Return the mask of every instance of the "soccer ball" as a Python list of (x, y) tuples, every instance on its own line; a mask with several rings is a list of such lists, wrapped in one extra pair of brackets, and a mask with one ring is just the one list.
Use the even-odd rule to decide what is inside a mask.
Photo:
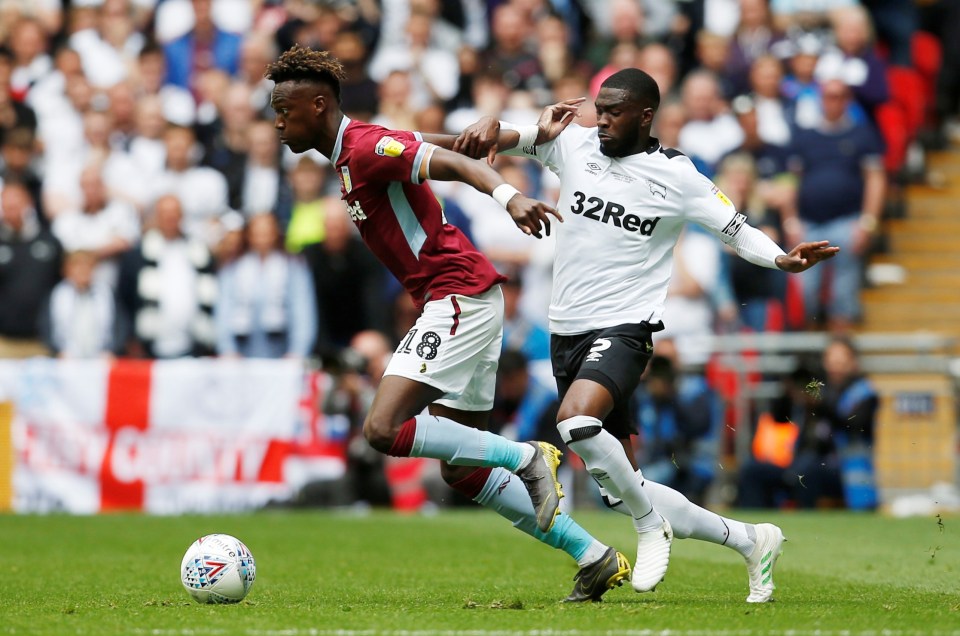
[(186, 551), (181, 564), (181, 581), (185, 589), (199, 603), (237, 603), (245, 597), (255, 581), (256, 569), (254, 557), (247, 547), (235, 537), (225, 534), (210, 534), (197, 539)]

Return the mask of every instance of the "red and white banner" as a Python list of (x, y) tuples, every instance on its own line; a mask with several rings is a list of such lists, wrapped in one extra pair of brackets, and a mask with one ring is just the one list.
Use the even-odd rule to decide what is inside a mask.
[(315, 479), (336, 479), (345, 473), (345, 430), (335, 430), (317, 411), (327, 376), (304, 370), (302, 363), (290, 360), (241, 360), (190, 359), (171, 361), (81, 361), (34, 359), (25, 361), (0, 361), (0, 402), (13, 403), (9, 429), (13, 446), (12, 507), (17, 512), (59, 511), (82, 514), (116, 510), (138, 510), (161, 514), (247, 510), (293, 497), (304, 484)]

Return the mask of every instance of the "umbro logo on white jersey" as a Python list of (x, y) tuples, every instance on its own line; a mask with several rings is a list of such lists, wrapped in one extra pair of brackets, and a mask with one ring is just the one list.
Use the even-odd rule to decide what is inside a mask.
[(588, 162), (586, 165), (586, 172), (587, 172), (593, 175), (597, 175), (601, 170), (601, 166), (594, 162)]

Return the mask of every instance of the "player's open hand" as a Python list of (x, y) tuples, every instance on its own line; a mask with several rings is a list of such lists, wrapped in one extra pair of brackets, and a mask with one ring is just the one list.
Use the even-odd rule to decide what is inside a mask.
[(486, 156), (488, 164), (492, 164), (497, 154), (500, 128), (499, 120), (493, 117), (488, 116), (482, 118), (462, 131), (455, 141), (452, 147), (453, 152), (465, 155), (473, 159), (479, 159)]
[(797, 273), (805, 271), (820, 262), (834, 257), (839, 251), (839, 247), (829, 245), (829, 241), (801, 242), (787, 254), (776, 258), (776, 264), (781, 270), (792, 273)]
[(553, 215), (558, 221), (563, 222), (562, 216), (552, 207), (542, 202), (532, 199), (521, 194), (517, 194), (511, 198), (507, 205), (507, 209), (516, 224), (525, 234), (532, 235), (538, 239), (543, 237), (541, 230), (548, 236), (550, 235), (551, 223), (549, 215)]
[(579, 108), (587, 99), (583, 97), (566, 100), (547, 106), (541, 114), (537, 124), (540, 130), (537, 139), (537, 144), (554, 140), (575, 118), (579, 116)]

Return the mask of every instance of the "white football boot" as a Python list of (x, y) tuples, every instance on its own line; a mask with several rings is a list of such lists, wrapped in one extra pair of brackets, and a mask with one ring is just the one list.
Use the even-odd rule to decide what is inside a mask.
[(631, 583), (636, 592), (645, 592), (654, 591), (659, 583), (664, 579), (668, 566), (673, 537), (673, 531), (668, 521), (664, 518), (661, 526), (653, 530), (638, 534), (637, 558), (632, 572)]
[(749, 603), (764, 603), (771, 600), (775, 586), (773, 578), (775, 566), (783, 548), (783, 544), (786, 540), (780, 528), (775, 525), (767, 523), (762, 523), (755, 526), (757, 536), (755, 548), (749, 557), (746, 557), (746, 565), (748, 570), (750, 593), (746, 600)]

